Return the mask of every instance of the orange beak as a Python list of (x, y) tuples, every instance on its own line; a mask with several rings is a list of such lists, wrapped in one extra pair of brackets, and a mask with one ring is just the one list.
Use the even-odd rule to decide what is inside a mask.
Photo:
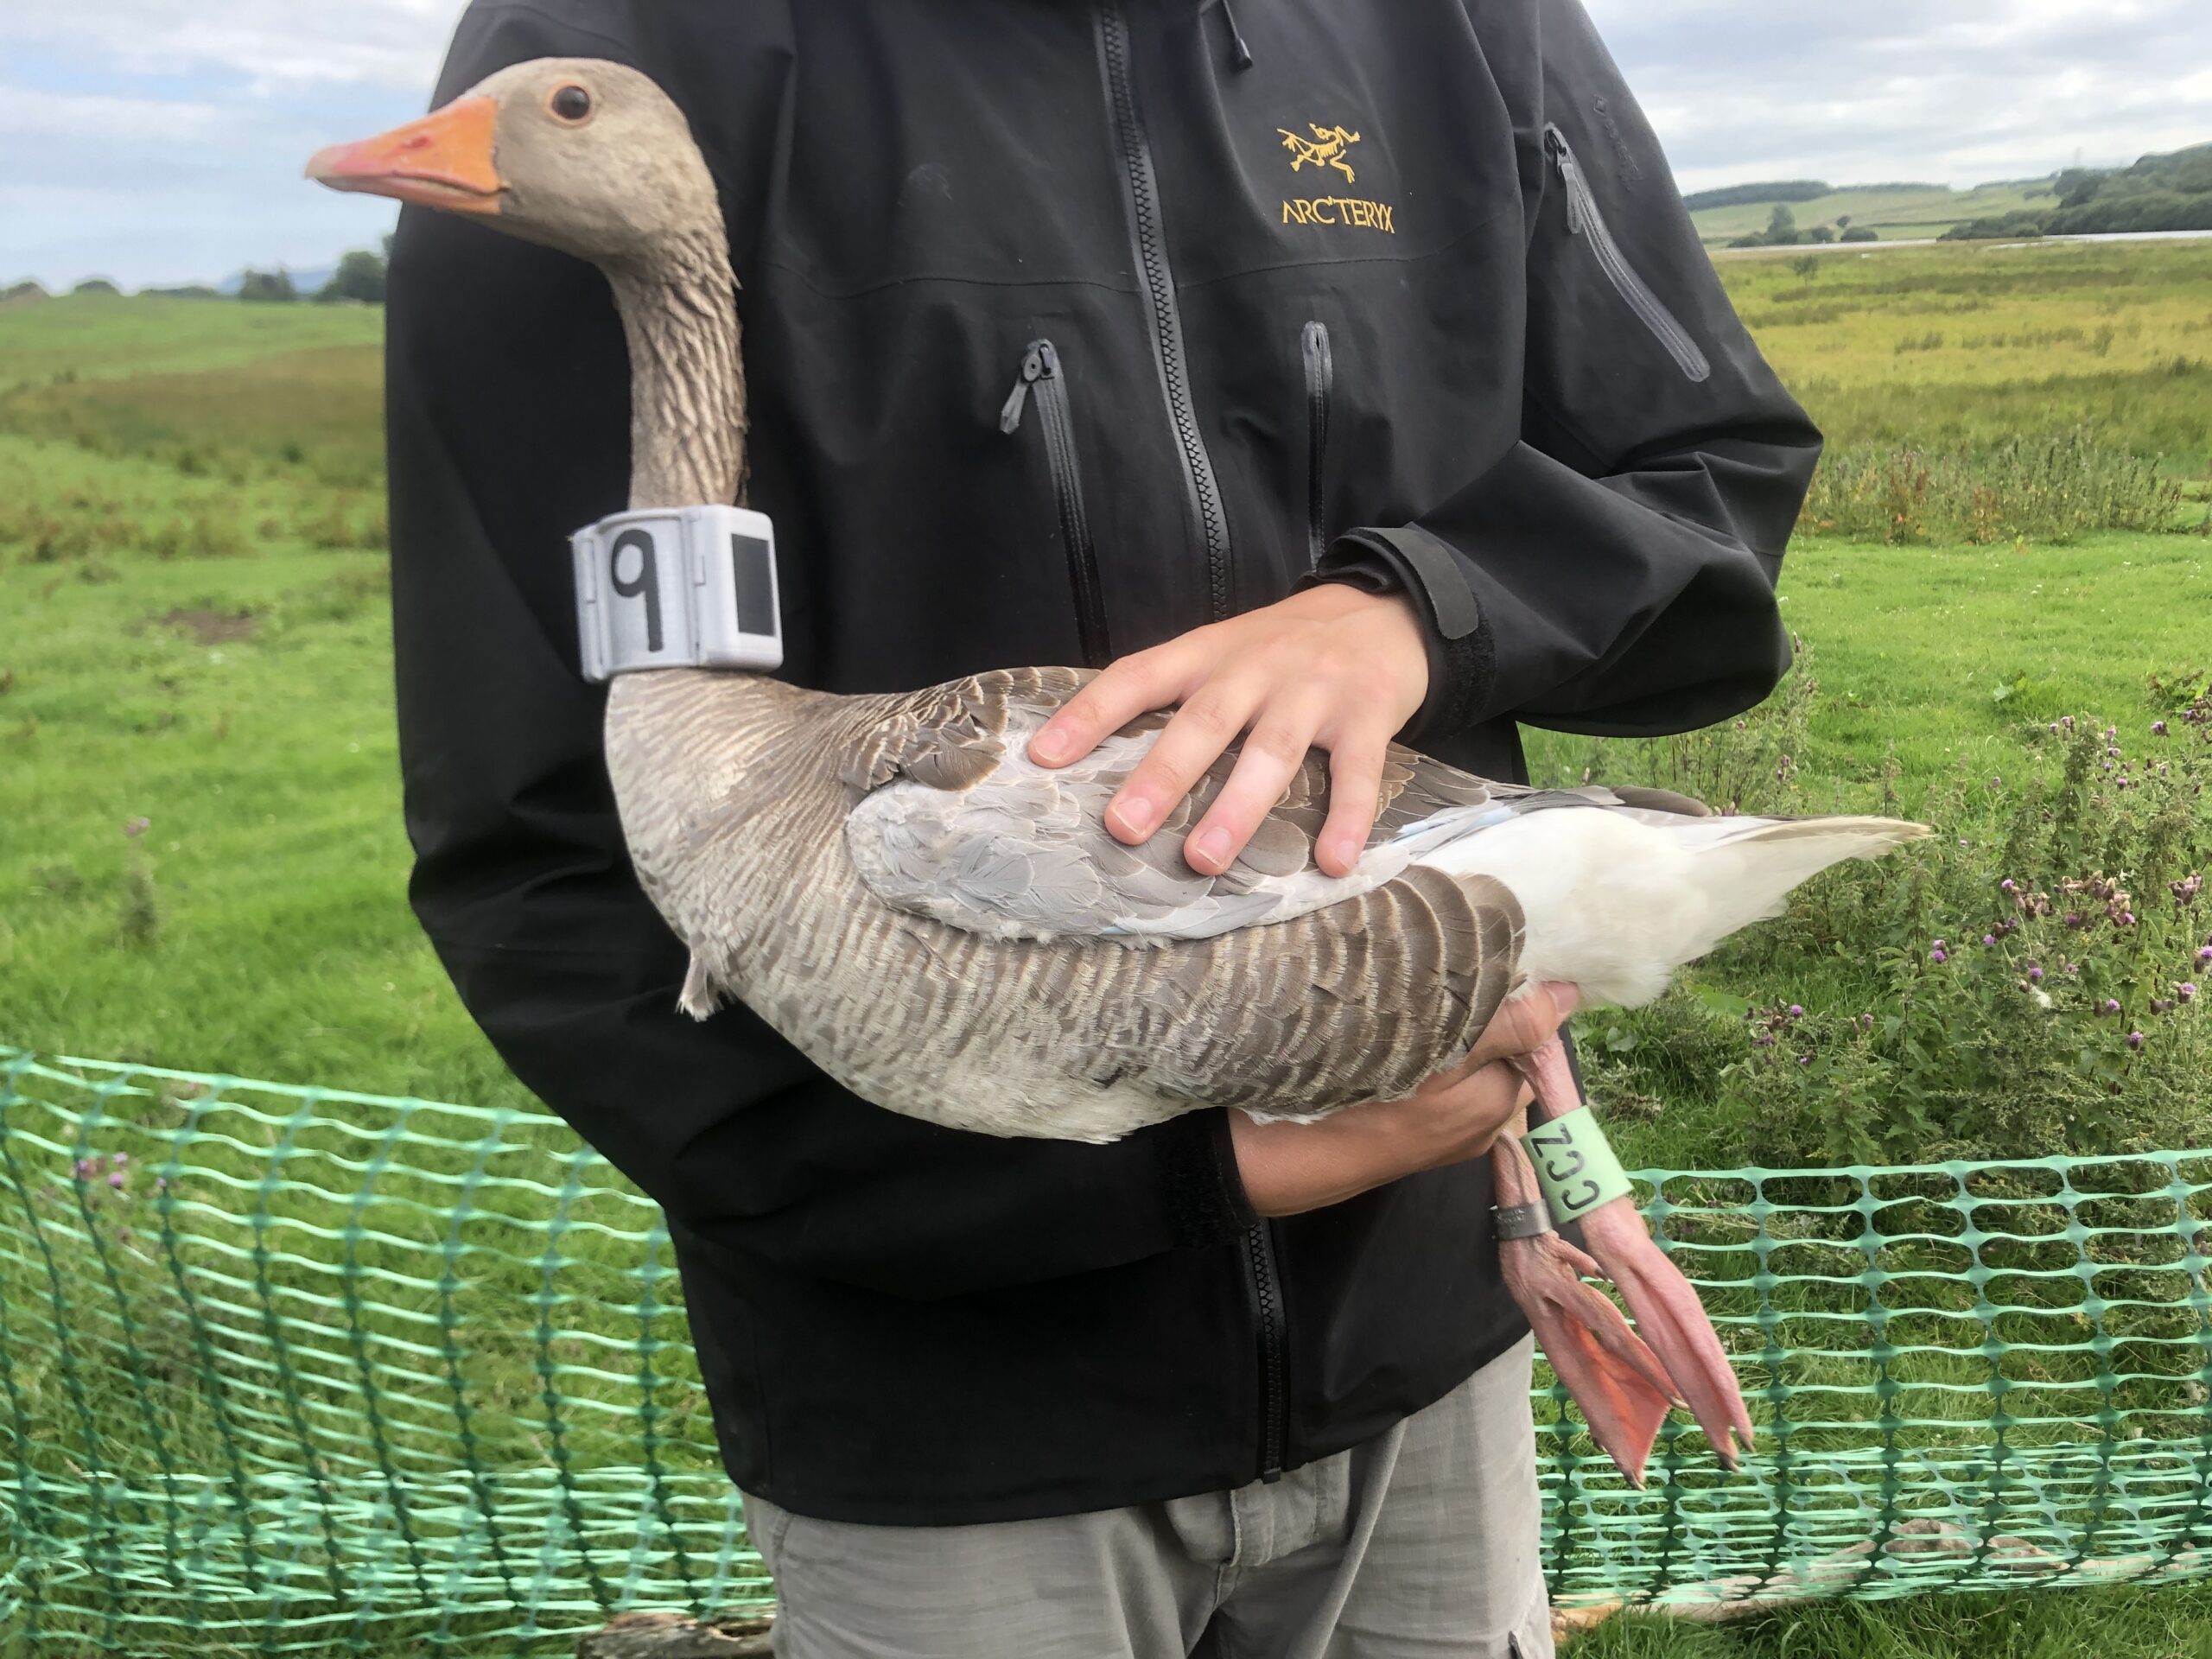
[(499, 105), (493, 99), (480, 96), (461, 99), (424, 118), (375, 137), (323, 149), (308, 162), (306, 176), (336, 190), (377, 194), (454, 212), (497, 216), (505, 184), (495, 165), (495, 132)]

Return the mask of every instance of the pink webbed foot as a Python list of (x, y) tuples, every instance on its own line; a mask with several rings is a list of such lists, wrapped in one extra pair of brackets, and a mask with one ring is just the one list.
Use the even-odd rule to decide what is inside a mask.
[[(1725, 1467), (1735, 1470), (1740, 1451), (1751, 1448), (1755, 1433), (1732, 1368), (1693, 1287), (1656, 1244), (1631, 1200), (1623, 1196), (1600, 1206), (1581, 1218), (1584, 1239), (1604, 1274), (1618, 1285), (1635, 1319), (1637, 1332), (1659, 1357)], [(1535, 1091), (1540, 1114), (1548, 1120), (1582, 1104), (1562, 1045), (1555, 1039), (1516, 1062)]]
[[(1635, 1487), (1643, 1487), (1645, 1464), (1667, 1413), (1678, 1402), (1661, 1361), (1635, 1333), (1610, 1300), (1582, 1278), (1599, 1274), (1597, 1262), (1553, 1232), (1532, 1237), (1500, 1240), (1500, 1265), (1508, 1289), (1530, 1324), (1551, 1367), (1575, 1401), (1593, 1440)], [(1500, 1204), (1509, 1205), (1533, 1203), (1540, 1197), (1535, 1174), (1518, 1139), (1503, 1138), (1491, 1152)]]

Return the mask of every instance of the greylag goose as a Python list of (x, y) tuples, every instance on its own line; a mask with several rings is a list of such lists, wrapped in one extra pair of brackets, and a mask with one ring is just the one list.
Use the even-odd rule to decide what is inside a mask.
[[(626, 839), (645, 889), (692, 955), (681, 1004), (702, 1019), (725, 997), (743, 999), (841, 1084), (885, 1107), (969, 1131), (1103, 1141), (1200, 1107), (1300, 1120), (1409, 1091), (1462, 1063), (1506, 1000), (1541, 983), (1574, 987), (1584, 1002), (1633, 1005), (1659, 995), (1677, 968), (1779, 906), (1796, 884), (1841, 858), (1877, 855), (1926, 831), (1886, 819), (1719, 817), (1659, 791), (1540, 791), (1486, 781), (1394, 748), (1371, 838), (1349, 875), (1328, 877), (1310, 857), (1326, 803), (1326, 760), (1314, 754), (1238, 861), (1213, 877), (1185, 864), (1179, 842), (1229, 775), (1233, 751), (1148, 842), (1131, 849), (1104, 833), (1102, 810), (1166, 719), (1139, 719), (1077, 764), (1051, 770), (1029, 759), (1027, 742), (1086, 680), (1080, 671), (1003, 669), (906, 695), (835, 696), (746, 671), (664, 669), (616, 676), (606, 702), (605, 751)], [(715, 187), (683, 114), (649, 78), (608, 61), (543, 59), (500, 72), (424, 120), (315, 157), (311, 177), (451, 211), (594, 262), (610, 279), (632, 356), (634, 509), (731, 503), (741, 489), (745, 408), (734, 278)], [(1688, 1284), (1653, 1243), (1621, 1181), (1581, 1183), (1582, 1219), (1587, 1256), (1551, 1230), (1536, 1165), (1571, 1177), (1585, 1154), (1564, 1129), (1536, 1161), (1511, 1137), (1496, 1149), (1507, 1281), (1605, 1449), (1636, 1479), (1667, 1409), (1682, 1395), (1726, 1463), (1751, 1427), (1721, 1348)], [(1525, 1062), (1546, 1130), (1584, 1109), (1556, 1038)], [(1602, 1271), (1623, 1289), (1643, 1337), (1581, 1275)]]

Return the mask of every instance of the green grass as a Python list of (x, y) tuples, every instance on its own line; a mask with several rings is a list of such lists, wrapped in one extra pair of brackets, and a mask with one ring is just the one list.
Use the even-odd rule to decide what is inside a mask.
[[(377, 315), (360, 310), (187, 302), (68, 300), (0, 310), (0, 1039), (41, 1049), (501, 1106), (529, 1103), (463, 1013), (406, 910), (377, 479)], [(1780, 260), (1726, 260), (1723, 276), (1764, 346), (1845, 453), (1904, 443), (1983, 449), (2012, 436), (2096, 429), (2101, 440), (2195, 481), (2212, 456), (2212, 245), (1830, 253), (1809, 277)], [(1822, 804), (1872, 806), (1893, 786), (1907, 810), (1940, 800), (1952, 777), (2012, 766), (2024, 727), (2074, 710), (2143, 721), (2145, 676), (2212, 661), (2212, 541), (2186, 535), (2094, 533), (2063, 543), (1910, 547), (1801, 537), (1783, 574), (1784, 615), (1812, 645), (1818, 680), (1796, 767)], [(1925, 1659), (2044, 1659), (2084, 1652), (2154, 1659), (2212, 1654), (2212, 1590), (1955, 1599), (1794, 1611), (1726, 1628), (1624, 1620), (1585, 1639), (1578, 1653), (1673, 1659), (1850, 1653)], [(1616, 1135), (1630, 1163), (1738, 1163), (1758, 1155), (1758, 1126), (1690, 1090)], [(1594, 760), (1586, 741), (1537, 733), (1530, 749), (1540, 772), (1570, 779)], [(1757, 997), (1777, 990), (1771, 959), (1755, 973), (1722, 963), (1703, 982)], [(1790, 982), (1848, 992), (1852, 970), (1804, 962)], [(486, 1294), (523, 1294), (521, 1279), (493, 1276)], [(515, 1389), (531, 1386), (517, 1344)]]
[(0, 391), (50, 381), (58, 376), (109, 379), (207, 372), (262, 360), (272, 355), (341, 347), (367, 353), (372, 360), (382, 346), (382, 315), (375, 309), (346, 306), (250, 305), (224, 301), (77, 296), (65, 299), (0, 306)]
[(2121, 450), (2161, 461), (2174, 475), (2201, 480), (2212, 463), (2212, 243), (2158, 245), (1963, 245), (1864, 255), (1846, 248), (1819, 252), (1807, 276), (1789, 258), (1728, 257), (1718, 262), (1726, 287), (1777, 372), (1821, 424), (1835, 453), (1895, 445), (1992, 447), (2016, 435), (2060, 435), (2088, 425)]
[(2194, 1586), (2157, 1591), (2033, 1596), (1961, 1596), (1878, 1603), (1822, 1605), (1732, 1624), (1703, 1626), (1663, 1618), (1626, 1617), (1611, 1621), (1572, 1644), (1575, 1659), (2201, 1659), (2212, 1651), (2212, 1586)]
[[(1853, 226), (1872, 228), (1883, 241), (1936, 238), (1959, 221), (2054, 204), (2048, 183), (1993, 183), (1961, 191), (1942, 188), (1912, 190), (1841, 189), (1805, 202), (1788, 203), (1801, 229), (1834, 223), (1840, 215), (1850, 215)], [(1722, 245), (1747, 234), (1766, 230), (1775, 202), (1765, 202), (1702, 209), (1693, 215), (1700, 235), (1708, 245)]]

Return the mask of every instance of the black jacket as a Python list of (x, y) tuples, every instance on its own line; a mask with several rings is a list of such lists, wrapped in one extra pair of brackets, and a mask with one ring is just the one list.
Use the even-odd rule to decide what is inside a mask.
[[(750, 501), (778, 522), (790, 677), (845, 692), (912, 688), (1000, 664), (1102, 660), (1285, 595), (1321, 561), (1344, 579), (1408, 583), (1432, 618), (1434, 690), (1411, 735), (1473, 770), (1517, 774), (1516, 719), (1605, 734), (1678, 730), (1735, 714), (1765, 695), (1788, 659), (1771, 586), (1820, 441), (1741, 330), (1683, 212), (1659, 147), (1575, 0), (479, 0), (461, 24), (441, 98), (511, 61), (546, 54), (614, 57), (653, 73), (688, 111), (726, 196), (753, 393)], [(600, 692), (578, 679), (565, 534), (626, 503), (627, 374), (607, 286), (585, 265), (457, 220), (409, 212), (391, 274), (389, 398), (398, 689), (416, 908), (471, 1011), (522, 1078), (668, 1211), (728, 1468), (740, 1485), (807, 1516), (950, 1524), (1082, 1510), (1235, 1485), (1355, 1444), (1447, 1391), (1525, 1329), (1497, 1281), (1484, 1164), (1429, 1173), (1297, 1220), (1255, 1226), (1230, 1160), (1222, 1113), (1202, 1112), (1105, 1147), (995, 1140), (929, 1127), (846, 1095), (742, 1008), (696, 1025), (675, 1009), (684, 958), (629, 870), (602, 766)]]

